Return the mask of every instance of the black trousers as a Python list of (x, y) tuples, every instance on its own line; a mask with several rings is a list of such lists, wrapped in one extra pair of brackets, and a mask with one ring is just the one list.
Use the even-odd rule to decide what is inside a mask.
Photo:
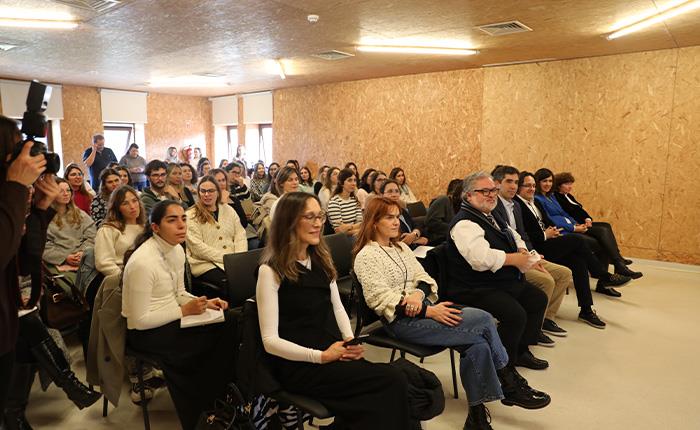
[[(227, 293), (228, 283), (225, 271), (217, 267), (206, 272), (198, 276), (193, 276), (193, 289), (196, 294), (201, 294), (196, 291), (201, 290), (209, 299), (219, 297), (226, 300), (228, 295)], [(213, 285), (219, 288), (220, 294), (214, 295), (210, 288), (201, 288), (202, 282)]]
[(0, 355), (0, 412), (4, 412), (7, 402), (12, 378), (15, 359), (15, 351), (13, 350)]
[(404, 375), (396, 368), (388, 364), (371, 363), (364, 360), (352, 361), (339, 361), (323, 364), (316, 364), (278, 359), (276, 376), (286, 391), (310, 397), (320, 402), (336, 415), (336, 427), (361, 430), (371, 429), (394, 430), (404, 430), (409, 428), (409, 421), (407, 383)]
[(593, 226), (586, 231), (586, 235), (593, 237), (608, 256), (610, 260), (608, 260), (614, 264), (618, 264), (623, 263), (623, 257), (622, 257), (611, 224), (604, 222), (593, 222)]
[(238, 346), (235, 339), (237, 318), (230, 310), (225, 312), (226, 321), (223, 323), (180, 329), (180, 319), (160, 327), (148, 330), (127, 330), (127, 342), (131, 348), (158, 359), (163, 365), (162, 369), (182, 427), (186, 430), (193, 429), (201, 412), (213, 408), (215, 399), (223, 397), (227, 384), (233, 380), (235, 367), (235, 355)]
[(509, 365), (514, 365), (519, 355), (525, 351), (528, 346), (537, 344), (538, 336), (540, 332), (548, 300), (545, 292), (526, 283), (523, 288), (514, 293), (497, 289), (488, 289), (473, 297), (469, 303), (462, 303), (488, 312), (499, 321), (498, 330), (499, 335), (509, 357)]
[(87, 362), (87, 352), (88, 348), (92, 317), (92, 312), (94, 308), (94, 303), (98, 292), (104, 278), (103, 274), (99, 273), (86, 289), (85, 298), (89, 306), (90, 310), (84, 320), (79, 323), (78, 330), (78, 335), (81, 341), (85, 362)]

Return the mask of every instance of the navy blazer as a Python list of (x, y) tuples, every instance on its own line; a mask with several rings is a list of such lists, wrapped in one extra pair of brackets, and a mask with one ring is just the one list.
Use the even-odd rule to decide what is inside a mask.
[[(527, 246), (528, 250), (532, 250), (533, 246), (531, 242), (523, 221), (522, 208), (514, 201), (518, 199), (516, 196), (513, 200), (514, 204), (513, 210), (516, 224), (515, 229)], [(500, 198), (497, 198), (497, 207), (491, 212), (495, 217), (499, 218), (499, 222), (505, 225), (509, 225), (508, 219), (507, 210)]]

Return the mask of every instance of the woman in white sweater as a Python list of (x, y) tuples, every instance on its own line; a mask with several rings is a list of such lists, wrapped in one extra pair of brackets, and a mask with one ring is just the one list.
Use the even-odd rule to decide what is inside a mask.
[(271, 225), (267, 245), (259, 270), (256, 292), (261, 335), (265, 350), (275, 357), (273, 368), (283, 388), (293, 392), (309, 396), (324, 404), (336, 417), (335, 426), (339, 428), (362, 429), (405, 430), (408, 426), (408, 411), (406, 382), (396, 368), (386, 364), (374, 364), (363, 360), (363, 346), (344, 343), (353, 339), (353, 333), (337, 289), (336, 274), (329, 251), (321, 239), (325, 215), (316, 196), (300, 192), (290, 192), (280, 198), (276, 216)]
[(460, 373), (469, 403), (469, 412), (464, 428), (470, 430), (489, 428), (484, 403), (504, 398), (497, 371), (507, 364), (508, 356), (501, 342), (491, 315), (479, 309), (455, 306), (449, 302), (438, 303), (437, 284), (425, 271), (408, 246), (399, 240), (401, 207), (396, 202), (382, 197), (376, 197), (367, 202), (365, 219), (355, 247), (354, 271), (360, 281), (367, 305), (381, 316), (387, 330), (400, 339), (422, 345), (453, 347), (461, 351)]
[(211, 176), (205, 176), (199, 183), (197, 188), (198, 202), (187, 211), (187, 252), (193, 278), (193, 287), (197, 286), (199, 280), (219, 287), (222, 292), (227, 291), (228, 285), (224, 268), (223, 257), (227, 254), (243, 252), (248, 250), (245, 230), (241, 225), (239, 218), (234, 209), (229, 205), (222, 203), (220, 189), (215, 179)]
[(123, 277), (122, 314), (127, 320), (127, 343), (131, 348), (154, 357), (160, 361), (170, 393), (183, 428), (187, 430), (193, 429), (201, 412), (213, 406), (215, 398), (222, 398), (227, 384), (234, 377), (233, 364), (237, 346), (235, 340), (235, 318), (228, 312), (224, 312), (225, 322), (181, 329), (181, 320), (189, 316), (202, 314), (208, 310), (228, 309), (228, 303), (218, 298), (195, 297), (187, 292), (184, 285), (185, 254), (181, 244), (185, 241), (187, 233), (186, 215), (179, 202), (167, 200), (159, 202), (153, 207), (145, 233), (137, 239), (134, 252), (126, 255)]

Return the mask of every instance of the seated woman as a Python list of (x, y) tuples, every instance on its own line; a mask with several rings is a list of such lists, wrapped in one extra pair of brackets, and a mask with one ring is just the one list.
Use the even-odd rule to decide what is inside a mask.
[(65, 167), (64, 175), (64, 179), (68, 181), (73, 193), (73, 201), (76, 207), (82, 210), (90, 216), (90, 209), (92, 201), (94, 197), (94, 192), (85, 181), (82, 169), (75, 163), (72, 163)]
[(327, 172), (324, 184), (319, 191), (318, 195), (321, 205), (324, 210), (327, 210), (329, 202), (338, 183), (338, 176), (340, 169), (336, 167), (330, 167)]
[[(287, 193), (299, 191), (299, 177), (296, 168), (289, 166), (285, 166), (278, 173), (272, 186), (271, 185), (270, 193), (274, 194), (277, 198), (272, 201), (270, 205), (269, 213), (270, 221), (273, 217), (280, 197)], [(269, 198), (264, 200), (269, 202)]]
[(431, 245), (438, 245), (446, 241), (449, 231), (449, 225), (455, 214), (459, 211), (461, 203), (462, 183), (463, 179), (454, 179), (449, 182), (446, 195), (440, 196), (431, 202), (426, 215), (425, 225)]
[(253, 168), (253, 172), (249, 187), (252, 201), (256, 202), (260, 201), (262, 197), (268, 190), (270, 182), (268, 177), (265, 171), (264, 163), (258, 161)]
[(121, 166), (115, 166), (114, 169), (119, 174), (120, 178), (120, 185), (127, 185), (132, 187), (133, 189), (133, 182), (127, 168), (123, 166), (119, 165)]
[(216, 180), (211, 176), (206, 176), (198, 183), (198, 202), (187, 211), (187, 222), (188, 232), (186, 246), (194, 284), (200, 281), (215, 285), (223, 292), (227, 291), (228, 285), (223, 261), (224, 255), (247, 251), (248, 247), (245, 230), (241, 225), (237, 214), (232, 208), (221, 201), (221, 195)]
[(568, 172), (565, 172), (554, 175), (553, 183), (554, 195), (563, 209), (575, 219), (578, 223), (586, 226), (587, 230), (585, 234), (594, 237), (610, 258), (616, 273), (636, 279), (644, 275), (640, 272), (636, 272), (629, 269), (627, 265), (633, 263), (621, 256), (615, 235), (610, 224), (606, 222), (594, 222), (591, 216), (585, 210), (581, 204), (577, 201), (571, 193), (575, 180), (572, 174)]
[(140, 191), (146, 187), (147, 181), (145, 173), (146, 160), (139, 155), (139, 146), (133, 142), (129, 147), (126, 154), (125, 154), (118, 163), (126, 168), (133, 181), (129, 185)]
[(336, 233), (344, 233), (351, 237), (359, 232), (362, 220), (362, 210), (359, 202), (355, 196), (357, 185), (357, 180), (355, 175), (351, 169), (343, 169), (337, 176), (337, 185), (329, 202), (327, 212), (330, 223)]
[(362, 175), (358, 183), (358, 188), (356, 194), (357, 199), (360, 203), (362, 209), (366, 208), (365, 207), (366, 201), (368, 197), (371, 190), (369, 182), (371, 176), (377, 171), (372, 168), (368, 168)]
[(180, 200), (189, 208), (195, 204), (195, 199), (192, 192), (184, 184), (182, 167), (177, 163), (169, 163), (166, 170), (167, 174), (166, 183), (166, 187), (170, 186)]
[(117, 187), (121, 185), (121, 179), (118, 172), (115, 169), (107, 168), (100, 173), (100, 188), (99, 192), (92, 201), (90, 211), (92, 218), (95, 222), (97, 228), (100, 227), (107, 213), (107, 203), (112, 193)]
[(383, 182), (387, 180), (387, 175), (382, 171), (376, 171), (370, 175), (369, 185), (370, 191), (368, 195), (368, 199), (373, 197), (382, 196), (381, 189)]
[(328, 408), (336, 417), (335, 427), (361, 430), (370, 429), (386, 429), (407, 430), (408, 426), (407, 386), (403, 376), (391, 365), (370, 363), (362, 359), (364, 351), (362, 345), (344, 346), (344, 342), (354, 338), (350, 323), (341, 301), (336, 282), (336, 272), (330, 254), (321, 237), (325, 216), (317, 197), (306, 193), (293, 192), (285, 195), (280, 199), (277, 216), (272, 224), (267, 246), (262, 258), (256, 289), (256, 294), (262, 340), (265, 350), (274, 357), (275, 375), (285, 390), (314, 398)]
[[(596, 254), (605, 272), (607, 272), (608, 263), (611, 259), (611, 257), (600, 243), (595, 237), (585, 234), (589, 228), (585, 224), (581, 224), (563, 209), (554, 195), (553, 190), (553, 173), (548, 169), (543, 168), (536, 171), (534, 175), (536, 188), (535, 199), (539, 202), (549, 218), (561, 231), (562, 234), (574, 233), (579, 234)], [(614, 277), (615, 281), (619, 279), (625, 281), (616, 286), (621, 286), (632, 278), (615, 272)], [(615, 296), (620, 296), (620, 292), (615, 292)]]
[(308, 167), (305, 166), (300, 168), (299, 175), (300, 173), (299, 189), (300, 191), (309, 193), (310, 194), (314, 194), (313, 185), (313, 180), (311, 172)]
[(205, 157), (201, 158), (197, 161), (197, 175), (198, 177), (202, 177), (208, 175), (209, 175), (209, 171), (211, 170), (211, 163), (209, 159)]
[[(167, 385), (183, 429), (193, 430), (201, 412), (212, 407), (216, 398), (222, 398), (227, 385), (234, 377), (234, 363), (237, 346), (235, 339), (236, 318), (226, 311), (228, 303), (218, 298), (195, 297), (185, 290), (185, 253), (181, 245), (185, 241), (187, 234), (186, 214), (180, 203), (172, 200), (166, 200), (155, 203), (145, 233), (138, 238), (134, 246), (134, 252), (126, 255), (123, 277), (122, 314), (127, 320), (127, 344), (135, 350), (157, 358), (161, 363)], [(224, 310), (225, 322), (185, 328), (181, 328), (181, 321), (188, 316), (203, 314), (207, 309)]]
[(461, 351), (460, 370), (461, 379), (469, 401), (469, 410), (464, 429), (485, 429), (490, 428), (484, 403), (502, 399), (503, 403), (534, 409), (546, 406), (549, 402), (549, 396), (536, 395), (512, 366), (508, 367), (508, 356), (499, 336), (492, 316), (483, 310), (466, 307), (456, 307), (450, 302), (437, 303), (438, 285), (425, 271), (408, 247), (399, 241), (400, 207), (395, 201), (384, 198), (376, 198), (368, 202), (364, 222), (354, 249), (354, 271), (360, 282), (368, 306), (381, 316), (387, 330), (399, 339), (422, 345), (456, 347)]
[(229, 177), (226, 171), (218, 168), (210, 170), (210, 174), (215, 180), (219, 187), (221, 202), (228, 205), (233, 208), (238, 216), (239, 222), (242, 227), (246, 228), (248, 224), (248, 219), (244, 209), (240, 201), (235, 196), (230, 193), (229, 182)]
[(276, 162), (272, 162), (268, 167), (268, 177), (270, 184), (271, 187), (274, 182), (276, 176), (280, 169), (280, 165)]
[(72, 200), (72, 190), (68, 182), (60, 178), (55, 178), (60, 191), (52, 206), (56, 210), (56, 214), (49, 224), (47, 234), (47, 240), (43, 255), (43, 259), (52, 274), (63, 274), (67, 282), (75, 283), (75, 272), (80, 264), (83, 252), (89, 248), (93, 247), (96, 233), (95, 222), (84, 212), (76, 208)]
[(418, 200), (412, 191), (407, 182), (405, 174), (401, 167), (394, 167), (390, 173), (389, 178), (395, 180), (399, 185), (401, 193), (400, 199), (408, 204), (417, 202)]
[(197, 173), (194, 167), (187, 163), (181, 163), (183, 184), (185, 188), (187, 188), (193, 196), (196, 202), (197, 197), (196, 194), (197, 189), (198, 177)]
[(400, 235), (399, 239), (404, 243), (412, 248), (422, 245), (428, 245), (428, 238), (421, 235), (421, 231), (415, 227), (415, 224), (410, 214), (405, 207), (405, 203), (400, 198), (400, 192), (399, 185), (395, 180), (389, 179), (382, 184), (381, 189), (383, 197), (395, 202), (401, 209), (399, 216), (400, 222)]
[(325, 179), (328, 171), (330, 167), (326, 165), (324, 165), (318, 170), (318, 174), (313, 186), (314, 192), (314, 194), (318, 195), (325, 182)]

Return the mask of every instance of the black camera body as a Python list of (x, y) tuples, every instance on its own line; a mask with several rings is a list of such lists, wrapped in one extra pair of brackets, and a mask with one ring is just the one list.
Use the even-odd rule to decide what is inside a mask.
[(29, 89), (26, 104), (27, 110), (23, 116), (21, 132), (26, 136), (25, 140), (16, 146), (12, 159), (13, 160), (17, 158), (26, 144), (31, 143), (30, 155), (35, 156), (43, 153), (46, 163), (45, 173), (57, 174), (60, 169), (60, 158), (58, 154), (49, 151), (46, 145), (41, 142), (35, 140), (36, 137), (46, 137), (47, 133), (47, 122), (44, 113), (48, 105), (51, 95), (51, 88), (36, 81), (31, 81)]

